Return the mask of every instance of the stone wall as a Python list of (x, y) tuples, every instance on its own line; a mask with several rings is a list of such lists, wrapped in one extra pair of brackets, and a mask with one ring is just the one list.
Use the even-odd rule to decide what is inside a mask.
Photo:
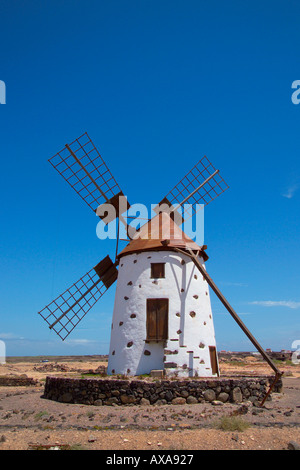
[[(260, 377), (223, 379), (198, 379), (145, 381), (141, 380), (107, 379), (79, 379), (69, 378), (47, 377), (43, 397), (44, 398), (66, 403), (74, 403), (100, 406), (105, 405), (125, 405), (136, 404), (145, 405), (162, 404), (189, 404), (216, 401), (236, 403), (248, 400), (254, 403), (262, 400), (268, 389), (273, 377)], [(277, 383), (276, 391), (280, 391), (281, 384)]]
[(17, 376), (0, 376), (0, 386), (27, 386), (36, 385), (37, 381), (32, 378), (25, 377), (21, 376), (15, 377)]

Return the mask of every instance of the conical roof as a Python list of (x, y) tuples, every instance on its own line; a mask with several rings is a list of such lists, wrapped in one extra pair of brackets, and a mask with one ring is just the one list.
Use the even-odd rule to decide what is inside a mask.
[(172, 250), (172, 249), (177, 248), (184, 250), (190, 249), (199, 253), (203, 258), (205, 262), (208, 258), (208, 257), (204, 250), (206, 247), (205, 245), (201, 247), (185, 234), (166, 212), (161, 212), (147, 223), (143, 225), (124, 249), (119, 253), (118, 258), (128, 254), (144, 251)]

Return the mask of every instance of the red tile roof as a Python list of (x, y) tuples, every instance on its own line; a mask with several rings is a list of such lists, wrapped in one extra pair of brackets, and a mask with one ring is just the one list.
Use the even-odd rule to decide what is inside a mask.
[(208, 258), (208, 257), (204, 250), (207, 246), (200, 247), (179, 228), (166, 212), (162, 212), (156, 216), (147, 223), (142, 226), (138, 232), (125, 248), (119, 253), (118, 258), (128, 254), (144, 251), (173, 250), (175, 247), (183, 250), (191, 249), (195, 252), (199, 251), (205, 262)]

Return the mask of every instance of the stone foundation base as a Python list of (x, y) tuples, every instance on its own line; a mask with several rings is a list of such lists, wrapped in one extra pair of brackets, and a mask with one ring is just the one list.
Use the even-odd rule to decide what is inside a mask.
[[(269, 388), (270, 383), (274, 380), (272, 376), (263, 376), (259, 377), (245, 377), (206, 379), (160, 380), (149, 381), (132, 379), (83, 379), (69, 378), (47, 377), (44, 392), (43, 398), (61, 402), (101, 406), (102, 405), (139, 405), (188, 404), (210, 402), (217, 400), (222, 402), (239, 403), (243, 401), (250, 401), (254, 403), (261, 402)], [(273, 391), (281, 392), (282, 383), (280, 379)]]

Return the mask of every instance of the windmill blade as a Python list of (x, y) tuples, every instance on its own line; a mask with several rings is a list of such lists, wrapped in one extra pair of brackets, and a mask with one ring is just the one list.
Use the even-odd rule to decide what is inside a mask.
[(228, 189), (229, 187), (212, 164), (205, 156), (198, 162), (166, 196), (158, 205), (165, 204), (174, 207), (174, 211), (185, 203), (193, 205), (190, 209), (184, 211), (184, 220), (186, 220), (194, 215), (197, 211), (196, 203), (206, 205), (216, 198), (222, 193)]
[(124, 196), (120, 188), (103, 159), (87, 133), (76, 139), (70, 144), (68, 144), (58, 153), (49, 159), (49, 162), (76, 192), (88, 205), (95, 213), (99, 205), (106, 203), (112, 203), (117, 209), (118, 196)]
[(63, 341), (77, 325), (94, 305), (103, 295), (114, 282), (117, 278), (118, 272), (115, 265), (111, 260), (109, 256), (107, 256), (63, 293), (43, 309), (39, 313), (48, 324), (50, 329), (54, 330)]

